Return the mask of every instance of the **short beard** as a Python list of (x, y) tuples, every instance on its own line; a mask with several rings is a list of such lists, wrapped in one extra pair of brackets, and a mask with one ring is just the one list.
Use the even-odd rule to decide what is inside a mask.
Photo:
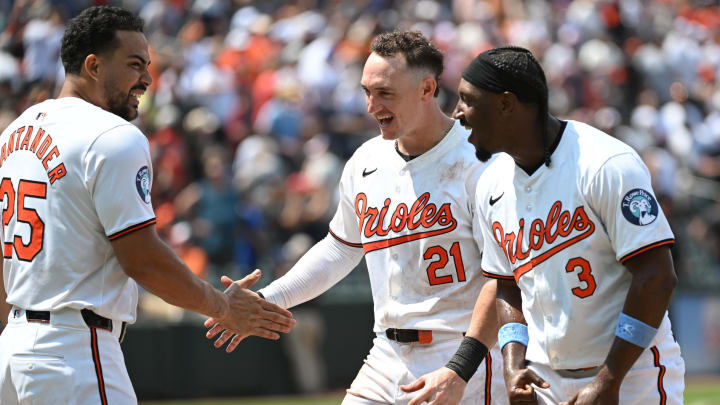
[(130, 94), (123, 95), (122, 92), (112, 87), (109, 83), (105, 85), (106, 102), (108, 111), (128, 121), (130, 121), (136, 118), (138, 114), (137, 110), (130, 107), (129, 102)]
[(491, 158), (492, 154), (493, 153), (491, 153), (485, 149), (479, 146), (475, 146), (476, 152), (476, 157), (482, 162), (486, 162)]

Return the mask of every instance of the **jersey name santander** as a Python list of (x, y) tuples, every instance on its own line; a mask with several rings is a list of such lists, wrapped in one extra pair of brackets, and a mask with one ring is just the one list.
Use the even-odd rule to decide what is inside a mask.
[(155, 222), (149, 195), (152, 178), (152, 169), (147, 139), (133, 124), (115, 115), (77, 98), (61, 98), (42, 102), (29, 108), (0, 134), (0, 196), (3, 200), (3, 273), (8, 302), (24, 309), (50, 311), (66, 308), (88, 308), (103, 316), (120, 321), (135, 322), (138, 286), (122, 270), (114, 254), (110, 240)]
[(340, 183), (340, 202), (336, 213), (330, 224), (330, 233), (341, 242), (364, 250), (373, 295), (375, 320), (374, 331), (381, 332), (389, 328), (406, 328), (464, 332), (468, 326), (475, 300), (484, 282), (479, 265), (481, 240), (474, 240), (472, 227), (474, 190), (477, 179), (485, 165), (479, 162), (467, 140), (469, 134), (457, 121), (446, 136), (428, 152), (408, 162), (399, 156), (392, 141), (376, 137), (363, 144), (346, 163)]
[(631, 275), (622, 263), (637, 254), (653, 247), (672, 244), (674, 240), (668, 223), (653, 194), (649, 172), (637, 153), (625, 144), (594, 128), (579, 122), (569, 121), (552, 158), (551, 167), (542, 166), (530, 176), (517, 166), (509, 155), (501, 155), (486, 169), (478, 184), (476, 199), (485, 242), (482, 266), (486, 276), (515, 280), (521, 290), (524, 315), (528, 324), (530, 339), (526, 356), (528, 360), (544, 364), (556, 369), (575, 369), (602, 364), (614, 339), (614, 331), (631, 282)]

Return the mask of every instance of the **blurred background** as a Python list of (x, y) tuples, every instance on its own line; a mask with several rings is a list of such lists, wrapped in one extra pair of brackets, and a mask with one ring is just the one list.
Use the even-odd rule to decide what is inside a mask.
[[(325, 236), (337, 203), (337, 186), (343, 166), (356, 147), (379, 132), (368, 114), (359, 82), (371, 39), (378, 33), (395, 29), (419, 29), (445, 53), (445, 70), (441, 78), (440, 104), (451, 113), (461, 72), (475, 55), (495, 45), (515, 44), (530, 48), (544, 67), (550, 87), (550, 109), (557, 117), (585, 121), (628, 143), (640, 153), (653, 174), (654, 189), (677, 237), (673, 253), (680, 283), (671, 305), (671, 319), (686, 362), (688, 379), (720, 375), (720, 53), (720, 11), (717, 0), (568, 0), (546, 1), (516, 0), (293, 0), (0, 0), (0, 128), (4, 128), (26, 107), (56, 95), (65, 76), (58, 56), (65, 23), (87, 6), (105, 4), (125, 7), (144, 18), (151, 51), (153, 84), (141, 101), (141, 116), (134, 122), (149, 138), (154, 168), (153, 200), (159, 232), (197, 275), (219, 286), (220, 275), (241, 278), (257, 267), (265, 271), (258, 287), (284, 274), (310, 246)], [(205, 342), (200, 316), (171, 307), (149, 293), (141, 293), (138, 323), (132, 327), (122, 348), (139, 399), (321, 393), (348, 387), (370, 346), (373, 307), (364, 263), (330, 291), (293, 311), (300, 325), (277, 343), (248, 338), (231, 356)]]

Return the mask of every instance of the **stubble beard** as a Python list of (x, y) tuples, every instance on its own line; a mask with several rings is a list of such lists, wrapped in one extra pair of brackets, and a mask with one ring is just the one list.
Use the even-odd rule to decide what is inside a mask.
[(128, 121), (130, 121), (136, 118), (138, 114), (137, 109), (130, 107), (130, 93), (124, 94), (108, 82), (105, 86), (106, 102), (108, 111)]
[(482, 147), (478, 146), (475, 147), (476, 151), (476, 157), (482, 162), (486, 162), (491, 158), (492, 154), (488, 151)]

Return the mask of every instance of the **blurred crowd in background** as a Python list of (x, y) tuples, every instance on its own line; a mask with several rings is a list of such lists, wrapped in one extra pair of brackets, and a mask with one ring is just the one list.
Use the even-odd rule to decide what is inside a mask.
[[(343, 165), (358, 145), (379, 133), (376, 123), (367, 113), (364, 94), (359, 84), (370, 41), (380, 32), (396, 29), (418, 29), (445, 53), (445, 71), (441, 78), (440, 103), (448, 114), (453, 110), (461, 72), (476, 54), (496, 45), (515, 44), (530, 48), (544, 67), (550, 87), (550, 109), (558, 118), (585, 121), (625, 141), (639, 151), (653, 174), (654, 188), (678, 239), (673, 252), (682, 288), (711, 291), (720, 288), (720, 11), (715, 0), (559, 0), (553, 1), (507, 0), (262, 0), (0, 0), (0, 130), (27, 107), (57, 94), (64, 74), (58, 55), (65, 22), (90, 5), (119, 5), (143, 16), (151, 51), (153, 84), (142, 99), (140, 117), (134, 122), (149, 138), (154, 168), (153, 200), (159, 232), (197, 275), (219, 285), (220, 274), (238, 278), (257, 268), (264, 269), (263, 284), (283, 274), (314, 243), (325, 236), (337, 203), (337, 186)], [(365, 271), (358, 269), (322, 300), (371, 300)], [(141, 303), (141, 316), (157, 316), (179, 321), (185, 314), (155, 303), (148, 293)]]

